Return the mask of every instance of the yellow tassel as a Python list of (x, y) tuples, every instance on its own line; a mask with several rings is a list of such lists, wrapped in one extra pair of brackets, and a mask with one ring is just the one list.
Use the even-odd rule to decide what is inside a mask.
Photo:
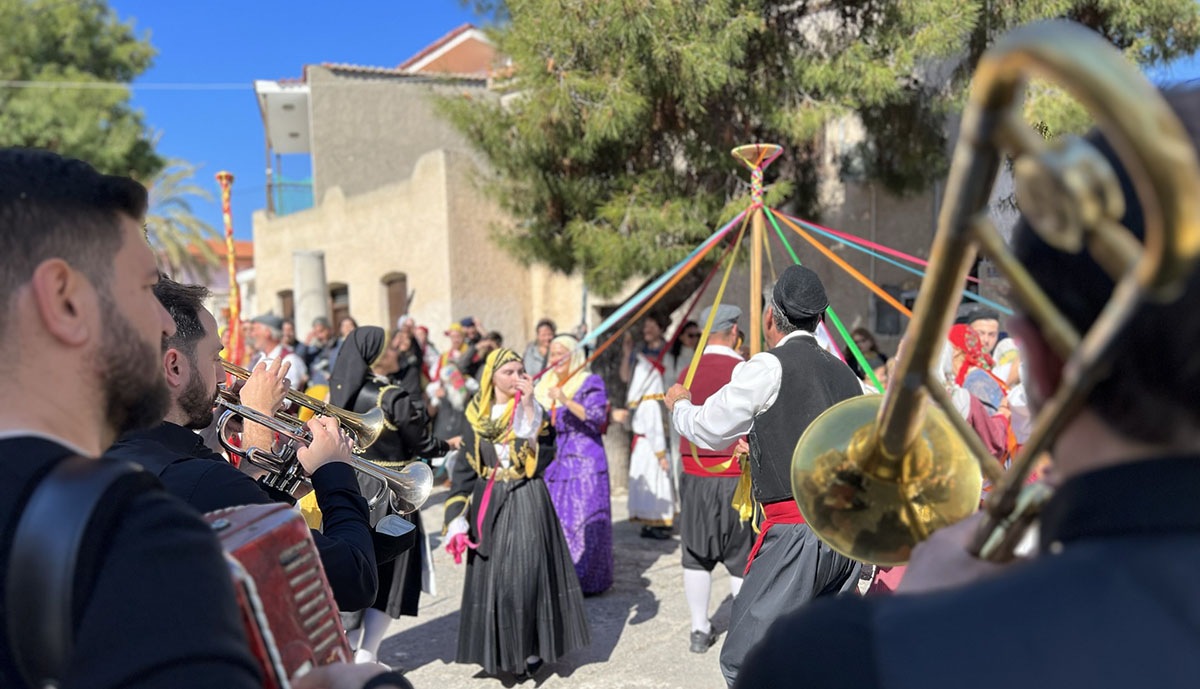
[(755, 514), (756, 506), (752, 496), (752, 484), (750, 472), (749, 461), (743, 460), (741, 468), (741, 473), (731, 506), (738, 511), (740, 521), (744, 522), (753, 518)]

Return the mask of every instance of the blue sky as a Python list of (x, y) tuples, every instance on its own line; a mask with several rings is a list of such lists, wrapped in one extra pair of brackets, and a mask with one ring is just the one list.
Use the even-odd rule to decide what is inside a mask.
[[(453, 28), (465, 22), (481, 23), (456, 0), (346, 0), (336, 3), (307, 0), (213, 0), (203, 3), (152, 0), (109, 0), (122, 19), (134, 19), (139, 33), (148, 30), (158, 53), (155, 63), (136, 83), (245, 84), (238, 90), (134, 90), (133, 103), (144, 112), (148, 125), (161, 136), (158, 149), (164, 156), (184, 159), (201, 166), (196, 181), (213, 192), (214, 202), (196, 206), (199, 215), (220, 232), (222, 227), (215, 173), (224, 168), (235, 174), (232, 201), (235, 235), (242, 240), (252, 238), (251, 213), (265, 206), (264, 134), (252, 87), (254, 79), (300, 78), (304, 63), (343, 62), (377, 66), (394, 66)], [(1155, 82), (1172, 82), (1200, 78), (1200, 60), (1193, 56), (1152, 73)], [(305, 156), (284, 156), (283, 171), (288, 177), (307, 175)]]
[[(133, 104), (144, 111), (147, 124), (161, 136), (158, 151), (166, 157), (180, 158), (202, 166), (195, 181), (213, 191), (214, 202), (196, 208), (202, 219), (223, 233), (215, 173), (225, 168), (234, 174), (232, 204), (235, 235), (240, 239), (251, 239), (251, 212), (265, 206), (265, 172), (263, 128), (252, 87), (254, 79), (300, 78), (303, 64), (341, 62), (393, 67), (463, 22), (481, 23), (456, 0), (348, 0), (343, 2), (214, 0), (202, 3), (155, 0), (109, 0), (122, 20), (134, 19), (139, 34), (147, 29), (158, 52), (154, 65), (136, 83), (244, 83), (242, 90), (133, 90)], [(286, 156), (283, 162), (284, 175), (304, 174), (302, 156)]]

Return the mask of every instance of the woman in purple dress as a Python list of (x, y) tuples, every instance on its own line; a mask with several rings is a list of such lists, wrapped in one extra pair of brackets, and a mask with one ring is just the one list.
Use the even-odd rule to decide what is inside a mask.
[(603, 381), (584, 367), (585, 355), (576, 338), (563, 334), (552, 341), (549, 348), (549, 361), (556, 366), (541, 377), (534, 393), (542, 407), (550, 411), (557, 435), (556, 459), (546, 470), (543, 477), (562, 525), (583, 593), (594, 594), (607, 590), (613, 583), (612, 528), (609, 476), (602, 436), (607, 420), (607, 395)]

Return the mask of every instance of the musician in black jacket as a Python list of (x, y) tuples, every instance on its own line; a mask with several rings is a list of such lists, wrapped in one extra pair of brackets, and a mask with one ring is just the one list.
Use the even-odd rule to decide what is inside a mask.
[[(170, 492), (202, 513), (238, 505), (294, 502), (290, 495), (261, 485), (203, 444), (195, 430), (207, 428), (213, 420), (217, 385), (224, 375), (219, 356), (222, 347), (214, 316), (202, 305), (209, 291), (201, 285), (181, 285), (163, 277), (153, 291), (173, 317), (177, 333), (163, 342), (162, 365), (170, 392), (170, 409), (157, 427), (125, 434), (108, 454), (139, 463), (158, 476)], [(322, 530), (312, 533), (338, 606), (345, 611), (361, 610), (374, 602), (377, 588), (377, 564), (366, 502), (359, 493), (355, 470), (347, 463), (348, 445), (335, 454), (323, 455), (301, 448), (296, 457), (311, 478), (317, 501), (325, 517)], [(240, 393), (244, 405), (268, 415), (278, 409), (287, 390), (286, 362), (281, 359), (259, 364)]]
[[(385, 430), (362, 456), (381, 466), (398, 469), (415, 460), (425, 460), (444, 455), (452, 447), (448, 442), (433, 437), (423, 402), (402, 386), (392, 384), (390, 379), (400, 368), (400, 350), (394, 337), (390, 343), (382, 328), (365, 325), (352, 331), (342, 345), (331, 379), (330, 404), (362, 414), (380, 406), (386, 416)], [(379, 591), (374, 603), (362, 616), (362, 639), (355, 657), (361, 661), (373, 661), (391, 618), (417, 615), (424, 568), (432, 577), (431, 563), (426, 561), (425, 537), (419, 513), (404, 516), (416, 525), (416, 545), (391, 562), (381, 563), (379, 574)], [(381, 487), (380, 482), (370, 477), (360, 475), (359, 482), (363, 495), (374, 495)], [(371, 520), (374, 525), (390, 512), (389, 500), (383, 499), (372, 511)], [(355, 626), (353, 621), (348, 621), (347, 628)]]
[[(13, 634), (27, 634), (42, 621), (9, 616), (9, 601), (24, 592), (7, 590), (7, 573), (28, 563), (13, 562), (10, 550), (16, 526), (31, 495), (63, 460), (75, 454), (102, 464), (114, 461), (100, 454), (123, 432), (151, 425), (163, 417), (169, 400), (159, 363), (162, 338), (174, 335), (175, 325), (152, 291), (160, 276), (141, 224), (147, 203), (146, 190), (134, 180), (99, 174), (87, 164), (42, 150), (0, 148), (0, 373), (6, 385), (0, 401), (0, 613), (0, 688), (31, 687), (17, 668)], [(85, 539), (78, 554), (68, 635), (72, 644), (59, 685), (76, 689), (253, 689), (263, 686), (259, 668), (250, 652), (227, 564), (211, 528), (191, 509), (164, 491), (150, 488), (123, 505), (105, 538)], [(372, 687), (407, 686), (401, 677), (382, 682), (379, 666), (332, 664), (293, 681), (295, 689), (361, 687), (372, 676)], [(333, 443), (333, 436), (318, 425), (316, 444)]]

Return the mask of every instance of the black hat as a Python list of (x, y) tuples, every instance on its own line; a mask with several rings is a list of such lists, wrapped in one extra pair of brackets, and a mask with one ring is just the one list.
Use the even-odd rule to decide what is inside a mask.
[(779, 277), (775, 284), (772, 295), (774, 303), (791, 323), (813, 317), (823, 313), (828, 306), (828, 300), (824, 287), (816, 273), (804, 266), (794, 265), (787, 268)]

